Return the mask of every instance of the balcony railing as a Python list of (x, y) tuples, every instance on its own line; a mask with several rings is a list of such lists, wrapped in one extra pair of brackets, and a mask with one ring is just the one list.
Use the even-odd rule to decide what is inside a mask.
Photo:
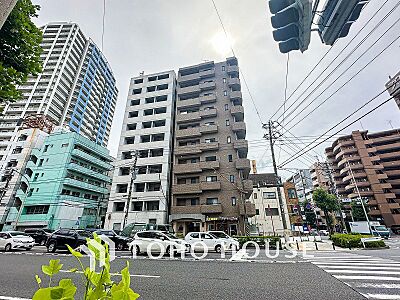
[(215, 204), (211, 205), (203, 204), (205, 205), (201, 205), (201, 213), (204, 214), (213, 214), (222, 213), (222, 205), (220, 204)]

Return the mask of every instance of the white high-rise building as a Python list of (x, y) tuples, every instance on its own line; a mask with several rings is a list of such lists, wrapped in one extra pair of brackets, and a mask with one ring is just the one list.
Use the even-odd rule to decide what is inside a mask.
[[(105, 224), (105, 228), (112, 229), (123, 229), (125, 215), (127, 214), (127, 221), (125, 225), (138, 222), (163, 224), (167, 223), (168, 205), (170, 196), (169, 189), (172, 144), (173, 140), (171, 136), (173, 130), (175, 105), (175, 88), (176, 76), (174, 71), (167, 71), (155, 74), (143, 75), (131, 79), (118, 152), (110, 195)], [(126, 207), (130, 188), (131, 172), (135, 159), (134, 154), (137, 153), (136, 177), (134, 181), (129, 205)]]
[(43, 40), (41, 44), (43, 51), (41, 57), (43, 64), (43, 71), (36, 76), (30, 76), (27, 82), (19, 88), (23, 95), (23, 99), (6, 105), (0, 119), (0, 166), (3, 170), (15, 145), (18, 130), (22, 119), (29, 115), (42, 114), (51, 119), (55, 125), (66, 126), (103, 146), (107, 145), (109, 135), (118, 93), (114, 76), (110, 67), (98, 47), (88, 38), (82, 32), (76, 23), (50, 23), (42, 27), (43, 35)]

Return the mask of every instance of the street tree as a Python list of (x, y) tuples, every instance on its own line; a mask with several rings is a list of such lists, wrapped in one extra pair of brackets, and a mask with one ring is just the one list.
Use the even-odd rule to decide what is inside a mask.
[(355, 221), (366, 221), (366, 220), (363, 208), (361, 203), (356, 201), (353, 201), (351, 204), (351, 208), (353, 217)]
[(42, 38), (42, 33), (31, 20), (33, 17), (37, 17), (37, 13), (40, 7), (32, 4), (31, 0), (18, 0), (14, 8), (0, 30), (0, 105), (10, 101), (21, 99), (21, 92), (17, 90), (17, 86), (26, 82), (29, 75), (35, 75), (41, 71), (41, 64), (40, 55), (42, 50), (40, 46)]
[(303, 206), (306, 220), (307, 224), (311, 226), (312, 228), (316, 228), (316, 218), (313, 206), (312, 205), (309, 201), (305, 201), (304, 203), (303, 201)]
[(332, 232), (333, 219), (331, 215), (335, 213), (335, 212), (339, 210), (339, 205), (336, 196), (328, 193), (328, 192), (323, 189), (319, 188), (317, 188), (313, 193), (313, 199), (317, 206), (322, 210), (323, 210), (326, 218), (327, 225), (329, 229), (330, 232)]

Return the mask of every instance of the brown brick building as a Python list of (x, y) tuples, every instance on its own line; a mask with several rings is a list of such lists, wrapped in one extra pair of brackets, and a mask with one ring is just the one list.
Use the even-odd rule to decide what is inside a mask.
[[(334, 178), (340, 198), (347, 198), (355, 200), (359, 198), (356, 186), (356, 184), (362, 198), (366, 200), (369, 210), (368, 214), (371, 220), (375, 220), (383, 222), (387, 226), (400, 225), (400, 131), (397, 129), (393, 130), (373, 133), (368, 133), (368, 131), (355, 131), (350, 135), (341, 137), (334, 142), (331, 147), (326, 149), (326, 153), (328, 160), (332, 165)], [(353, 179), (352, 172), (354, 176), (355, 182)]]
[(246, 201), (253, 189), (252, 182), (247, 180), (250, 170), (250, 162), (247, 158), (248, 146), (246, 139), (246, 128), (239, 75), (238, 61), (234, 57), (220, 63), (206, 62), (192, 66), (179, 69), (177, 81), (177, 91), (174, 148), (173, 153), (172, 188), (172, 200), (170, 212), (170, 219), (176, 231), (185, 234), (190, 231), (223, 230), (231, 234), (244, 233), (244, 226), (247, 217), (255, 215), (255, 205)]

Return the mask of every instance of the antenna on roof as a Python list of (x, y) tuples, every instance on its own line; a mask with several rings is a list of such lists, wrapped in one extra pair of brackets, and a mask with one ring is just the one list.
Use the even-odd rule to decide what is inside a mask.
[(138, 74), (141, 76), (145, 75), (144, 74), (144, 71), (142, 71)]

